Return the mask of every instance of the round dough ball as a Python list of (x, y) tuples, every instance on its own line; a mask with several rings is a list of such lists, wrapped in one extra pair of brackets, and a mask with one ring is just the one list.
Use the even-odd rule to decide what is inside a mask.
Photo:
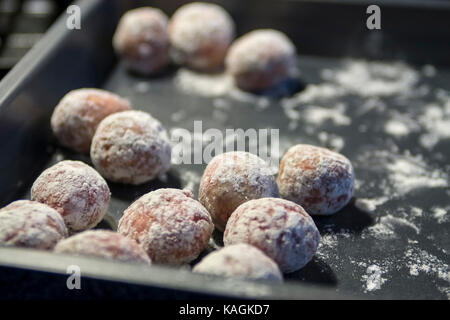
[(268, 257), (260, 250), (253, 246), (242, 243), (228, 246), (213, 252), (208, 255), (192, 269), (195, 272), (230, 277), (260, 280), (269, 280), (279, 282), (283, 282), (283, 277), (276, 263)]
[(278, 197), (279, 193), (275, 178), (267, 164), (259, 157), (250, 153), (237, 151), (239, 152), (230, 152), (221, 154), (213, 158), (206, 168), (201, 179), (199, 190), (199, 200), (211, 214), (214, 224), (218, 230), (223, 231), (229, 217), (236, 208), (243, 203), (249, 200), (267, 197)]
[(308, 145), (301, 144), (291, 147), (283, 157), (280, 164), (280, 169), (277, 181), (279, 188), (281, 197), (295, 202), (303, 207), (309, 214), (318, 215), (327, 215), (334, 214), (345, 206), (350, 200), (354, 193), (354, 171), (351, 163), (347, 158), (340, 154), (324, 148)]
[(57, 211), (46, 205), (38, 202), (26, 200), (20, 200), (12, 203), (0, 210), (0, 246), (11, 246), (49, 250), (53, 249), (56, 243), (69, 235), (63, 219)]
[(243, 90), (254, 91), (264, 90), (276, 85), (289, 77), (289, 73), (295, 64), (295, 58), (296, 50), (294, 45), (284, 33), (270, 29), (262, 29), (249, 32), (238, 39), (231, 45), (225, 62), (227, 71), (232, 75), (237, 86)]
[(159, 121), (153, 118), (150, 114), (140, 111), (126, 111), (111, 115), (106, 118), (100, 123), (92, 141), (91, 150), (91, 160), (98, 171), (106, 178), (114, 182), (126, 183), (135, 185), (144, 183), (164, 174), (169, 170), (171, 158), (171, 146), (166, 132)]
[(174, 61), (178, 64), (185, 65), (191, 68), (203, 71), (211, 71), (217, 69), (222, 66), (229, 46), (234, 37), (234, 23), (228, 13), (221, 7), (217, 5), (208, 3), (199, 3), (197, 2), (184, 5), (175, 12), (169, 23), (169, 35), (171, 46), (171, 55)]
[(134, 241), (123, 236), (115, 232), (106, 230), (88, 230), (61, 241), (54, 247), (54, 252), (58, 253), (69, 254), (93, 257), (124, 262), (137, 263), (141, 263), (151, 265), (151, 261), (144, 250)]
[(200, 253), (206, 248), (213, 230), (213, 226), (209, 213), (199, 202), (193, 199), (192, 193), (186, 190), (170, 189), (158, 189), (147, 194), (138, 199), (125, 210), (123, 217), (119, 220), (118, 232), (138, 242), (152, 259), (152, 263), (177, 265), (189, 262), (197, 258)]
[(289, 273), (300, 269), (308, 263), (314, 255), (318, 247), (320, 240), (320, 234), (313, 220), (305, 211), (302, 207), (292, 202), (283, 199), (275, 198), (266, 198), (248, 201), (237, 208), (228, 221), (224, 235), (224, 243), (226, 246), (239, 243), (247, 243), (258, 248), (275, 261), (283, 273)]
[(93, 227), (99, 223), (106, 214), (110, 199), (110, 191), (107, 184), (97, 171), (84, 163), (79, 161), (64, 160), (45, 170), (35, 181), (31, 189), (31, 200), (37, 201), (45, 204), (53, 208), (61, 214), (68, 229), (72, 233), (85, 230)]
[(127, 68), (131, 71), (144, 75), (148, 75), (153, 74), (163, 69), (169, 63), (169, 42), (167, 29), (168, 19), (166, 15), (159, 9), (148, 7), (144, 7), (127, 11), (120, 20), (116, 31), (113, 38), (113, 45), (116, 52), (123, 60)]
[(113, 113), (131, 109), (130, 103), (126, 100), (117, 95), (110, 92), (98, 89), (88, 89), (84, 88), (71, 91), (65, 95), (56, 107), (51, 118), (51, 125), (53, 132), (61, 144), (76, 151), (85, 153), (89, 152), (92, 138), (99, 123), (107, 116)]

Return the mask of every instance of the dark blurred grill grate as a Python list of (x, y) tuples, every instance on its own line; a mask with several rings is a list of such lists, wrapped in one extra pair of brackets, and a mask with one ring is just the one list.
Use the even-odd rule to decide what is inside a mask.
[(41, 37), (62, 11), (71, 1), (51, 0), (0, 0), (0, 79), (14, 66)]

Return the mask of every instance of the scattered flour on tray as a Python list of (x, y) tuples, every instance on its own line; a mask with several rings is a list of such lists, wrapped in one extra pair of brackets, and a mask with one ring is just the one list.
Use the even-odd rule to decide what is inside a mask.
[(148, 82), (142, 81), (140, 81), (136, 83), (135, 87), (134, 87), (136, 92), (141, 94), (146, 93), (150, 90), (150, 84)]
[(369, 97), (363, 102), (357, 111), (356, 114), (360, 116), (369, 113), (373, 111), (380, 113), (384, 112), (387, 108), (386, 104), (383, 100), (378, 97)]
[(318, 250), (316, 254), (319, 258), (321, 258), (325, 260), (329, 260), (331, 256), (335, 256), (337, 259), (337, 253), (336, 248), (340, 240), (344, 238), (349, 238), (352, 236), (350, 230), (342, 229), (337, 231), (333, 231), (333, 225), (328, 226), (324, 226), (324, 231), (321, 235), (321, 240), (319, 244)]
[(428, 149), (432, 149), (436, 144), (445, 139), (450, 139), (450, 94), (440, 90), (436, 95), (440, 102), (439, 104), (429, 104), (425, 106), (422, 114), (418, 117), (418, 121), (427, 132), (420, 136), (419, 141), (422, 146)]
[(226, 112), (220, 109), (213, 109), (212, 112), (212, 118), (220, 123), (225, 124), (227, 121), (229, 117), (229, 114)]
[(311, 126), (320, 126), (329, 121), (336, 126), (347, 126), (351, 124), (351, 118), (346, 115), (346, 105), (343, 103), (338, 103), (331, 107), (324, 107), (319, 105), (311, 104), (303, 106), (295, 102), (295, 96), (292, 98), (281, 100), (281, 105), (285, 115), (291, 122), (291, 128), (295, 129), (299, 120), (303, 120), (307, 124)]
[(321, 131), (317, 136), (322, 145), (331, 149), (334, 151), (339, 152), (343, 149), (345, 145), (345, 141), (343, 137), (334, 134), (330, 134), (324, 131)]
[[(329, 234), (322, 235), (319, 247), (320, 248), (325, 249), (331, 249), (336, 247), (337, 245), (338, 240), (336, 235), (331, 233)], [(319, 249), (319, 253), (320, 252), (322, 251)]]
[(423, 215), (423, 209), (416, 207), (412, 207), (410, 211), (410, 215), (413, 217), (422, 217)]
[[(339, 68), (322, 70), (323, 83), (317, 84), (310, 84), (302, 91), (292, 97), (283, 99), (281, 104), (287, 118), (291, 121), (290, 128), (294, 130), (297, 126), (296, 122), (303, 118), (308, 124), (319, 125), (330, 119), (334, 125), (349, 125), (352, 121), (345, 113), (342, 103), (336, 103), (341, 97), (354, 94), (368, 99), (360, 108), (360, 115), (375, 109), (383, 111), (387, 106), (379, 97), (394, 96), (407, 97), (415, 92), (415, 88), (419, 78), (419, 73), (406, 64), (399, 62), (392, 63), (374, 62), (359, 60), (348, 60)], [(399, 121), (386, 124), (386, 132), (400, 137), (409, 133), (408, 127)]]
[(243, 91), (234, 86), (233, 86), (229, 92), (228, 93), (231, 98), (237, 101), (254, 105), (255, 106), (257, 111), (261, 111), (265, 109), (270, 106), (270, 100), (269, 98), (265, 96), (255, 95), (255, 94)]
[(425, 76), (430, 78), (435, 76), (436, 74), (436, 68), (434, 66), (430, 65), (426, 65), (422, 68), (422, 72)]
[(381, 268), (380, 266), (373, 264), (369, 266), (368, 266), (366, 270), (366, 274), (362, 276), (362, 279), (365, 283), (365, 292), (370, 292), (381, 289), (382, 284), (383, 284), (388, 280), (382, 276), (386, 271)]
[(448, 184), (448, 180), (445, 173), (435, 169), (435, 170), (428, 168), (420, 157), (411, 158), (398, 158), (387, 164), (386, 167), (389, 171), (390, 178), (395, 188), (400, 194), (405, 194), (415, 189), (422, 188), (446, 187)]
[(187, 114), (186, 110), (182, 109), (179, 110), (171, 114), (171, 116), (170, 116), (172, 121), (177, 123), (185, 119), (187, 115)]
[(450, 270), (448, 264), (437, 257), (418, 247), (417, 246), (418, 241), (408, 241), (408, 245), (403, 253), (395, 257), (391, 257), (381, 260), (375, 260), (361, 261), (350, 258), (350, 262), (361, 270), (362, 275), (361, 280), (364, 292), (372, 292), (381, 289), (382, 285), (388, 281), (390, 272), (394, 271), (404, 273), (413, 279), (421, 274), (431, 277), (433, 282), (436, 282), (436, 288), (450, 299), (449, 291), (450, 287)]
[(445, 294), (448, 300), (450, 300), (450, 287), (442, 287), (438, 286), (438, 288), (441, 292)]
[[(429, 87), (417, 85), (420, 76), (433, 77), (437, 71), (431, 66), (426, 66), (419, 72), (403, 63), (387, 63), (352, 60), (338, 68), (322, 70), (323, 83), (309, 85), (301, 92), (291, 97), (281, 99), (281, 105), (284, 113), (290, 122), (288, 129), (295, 130), (301, 121), (307, 132), (314, 136), (324, 145), (338, 151), (346, 145), (343, 138), (333, 133), (323, 131), (321, 125), (344, 126), (350, 125), (352, 120), (346, 112), (354, 111), (358, 117), (371, 112), (389, 112), (389, 118), (381, 128), (385, 133), (397, 138), (402, 138), (414, 132), (426, 131), (418, 137), (420, 145), (430, 150), (441, 141), (450, 138), (450, 93), (443, 90), (431, 91)], [(388, 272), (394, 270), (405, 271), (411, 278), (423, 273), (450, 283), (450, 275), (448, 265), (435, 256), (419, 248), (415, 235), (420, 234), (421, 230), (420, 217), (428, 214), (439, 223), (448, 222), (447, 207), (435, 207), (427, 212), (420, 208), (410, 206), (407, 212), (394, 212), (382, 215), (375, 224), (363, 230), (362, 239), (368, 237), (384, 240), (403, 241), (399, 235), (405, 234), (410, 236), (406, 253), (400, 252), (398, 257), (379, 261), (354, 261), (360, 267), (363, 290), (369, 292), (379, 291), (389, 278)], [(376, 167), (374, 173), (382, 171), (385, 175), (380, 194), (356, 199), (355, 206), (367, 212), (374, 212), (386, 202), (400, 197), (414, 190), (424, 188), (440, 188), (448, 186), (448, 174), (442, 168), (433, 168), (420, 156), (415, 156), (408, 153), (400, 154), (394, 149), (390, 151), (384, 150), (371, 150), (364, 156), (357, 159), (359, 163), (367, 162), (367, 168)], [(232, 106), (226, 97), (242, 102), (251, 104), (262, 110), (270, 106), (270, 99), (235, 89), (230, 79), (223, 75), (200, 75), (181, 69), (176, 76), (176, 84), (182, 91), (202, 96), (213, 97), (214, 119), (226, 121), (226, 114)], [(327, 231), (326, 227), (316, 256), (328, 261), (338, 257), (338, 248), (341, 238), (352, 237), (350, 232)], [(413, 112), (409, 109), (404, 111), (390, 110), (388, 100), (392, 98), (401, 105), (407, 106), (412, 97), (422, 97), (429, 94), (434, 94), (438, 102), (425, 104)], [(364, 98), (358, 110), (348, 110), (346, 105), (338, 100), (347, 95), (357, 95)], [(194, 187), (201, 177), (194, 172), (186, 174), (186, 187)], [(444, 283), (439, 290), (449, 296), (449, 286)], [(282, 155), (285, 151), (283, 146), (279, 146)], [(338, 263), (332, 267), (338, 267)]]
[(399, 137), (409, 135), (410, 131), (409, 127), (403, 122), (396, 120), (388, 120), (385, 125), (385, 129), (386, 133)]
[(361, 152), (356, 161), (356, 166), (362, 169), (376, 173), (382, 172), (386, 176), (381, 183), (383, 192), (382, 196), (387, 196), (391, 199), (396, 198), (417, 189), (426, 188), (443, 188), (447, 187), (449, 182), (448, 175), (445, 171), (438, 168), (433, 168), (427, 164), (421, 155), (414, 156), (408, 152), (401, 154), (393, 151), (383, 150), (372, 150), (365, 152)]
[(315, 103), (323, 100), (328, 101), (333, 100), (346, 94), (346, 90), (345, 89), (335, 85), (335, 84), (325, 82), (321, 84), (312, 84), (307, 86), (304, 90), (293, 97), (293, 99), (289, 99), (286, 101), (294, 102), (300, 104), (304, 104)]
[(231, 105), (229, 101), (223, 98), (215, 98), (213, 101), (213, 107), (217, 109), (225, 111), (229, 111), (231, 109)]
[(366, 233), (365, 231), (362, 237), (365, 237), (365, 234), (368, 232), (371, 236), (377, 238), (375, 239), (380, 239), (384, 240), (396, 238), (397, 236), (394, 231), (391, 227), (381, 222), (378, 223), (368, 228)]
[(400, 138), (408, 135), (413, 132), (421, 131), (421, 125), (413, 115), (413, 114), (410, 110), (405, 113), (401, 113), (397, 110), (389, 110), (390, 115), (384, 126), (384, 129), (387, 134)]
[[(196, 95), (206, 97), (221, 97), (228, 96), (238, 101), (255, 105), (257, 111), (264, 110), (270, 106), (270, 100), (268, 97), (256, 95), (251, 93), (242, 91), (235, 86), (232, 78), (228, 73), (206, 74), (197, 72), (183, 68), (180, 68), (177, 72), (174, 78), (175, 86), (180, 90), (188, 94)], [(216, 107), (217, 100), (214, 104)]]
[[(384, 125), (384, 132), (398, 138), (406, 136), (413, 132), (421, 132), (419, 139), (419, 144), (423, 147), (429, 150), (433, 149), (440, 141), (450, 140), (450, 92), (438, 88), (433, 94), (433, 103), (421, 102), (412, 96), (405, 100), (408, 107), (403, 113), (398, 110), (389, 109), (385, 110), (381, 109), (377, 111), (389, 112), (389, 118)], [(361, 108), (361, 115), (381, 105), (377, 98), (370, 98)], [(415, 106), (411, 108), (410, 103), (415, 102)]]

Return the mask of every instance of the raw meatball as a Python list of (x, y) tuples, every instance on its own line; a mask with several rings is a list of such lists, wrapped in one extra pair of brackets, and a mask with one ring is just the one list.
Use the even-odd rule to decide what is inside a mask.
[(31, 192), (31, 199), (45, 204), (53, 208), (61, 214), (68, 229), (71, 233), (85, 230), (93, 227), (99, 223), (106, 214), (110, 199), (110, 191), (107, 184), (97, 171), (82, 162), (65, 160), (58, 163), (47, 169), (37, 178), (32, 187)]
[(247, 244), (235, 244), (218, 250), (208, 255), (199, 263), (193, 268), (194, 272), (210, 274), (229, 277), (234, 277), (261, 280), (270, 280), (280, 282), (284, 281), (282, 275), (276, 263), (257, 248)]
[(221, 7), (215, 4), (201, 3), (190, 3), (179, 8), (172, 17), (169, 24), (169, 34), (171, 45), (171, 56), (176, 63), (185, 65), (191, 68), (203, 71), (210, 71), (218, 68), (222, 66), (228, 48), (234, 37), (234, 23), (228, 13)]
[(161, 10), (149, 7), (145, 7), (131, 10), (124, 14), (120, 21), (113, 39), (113, 44), (116, 51), (122, 58), (127, 68), (132, 71), (144, 75), (149, 75), (157, 72), (164, 68), (169, 62), (169, 42), (167, 30), (168, 18)]
[(204, 171), (200, 184), (199, 191), (199, 200), (211, 214), (214, 224), (218, 230), (223, 231), (229, 217), (236, 208), (243, 203), (249, 200), (267, 197), (278, 197), (278, 189), (275, 178), (267, 164), (261, 158), (247, 152), (229, 152), (217, 156), (213, 158)]
[(106, 178), (112, 181), (137, 185), (151, 180), (159, 176), (162, 176), (169, 170), (171, 158), (171, 148), (167, 134), (160, 122), (147, 113), (140, 111), (127, 111), (114, 114), (104, 119), (100, 124), (93, 138), (90, 155), (93, 163), (97, 170)]
[(209, 213), (199, 202), (193, 199), (193, 195), (189, 191), (174, 189), (158, 189), (143, 196), (134, 202), (130, 207), (125, 210), (123, 217), (119, 220), (118, 232), (136, 241), (143, 247), (154, 263), (175, 265), (187, 263), (197, 258), (207, 245), (213, 230), (213, 226)]
[(354, 192), (354, 170), (349, 160), (345, 157), (328, 149), (307, 145), (300, 144), (290, 148), (281, 160), (279, 174), (277, 180), (281, 197), (295, 202), (301, 205), (309, 214), (320, 215), (329, 215), (338, 211), (346, 205), (352, 197)]
[(275, 85), (288, 78), (291, 70), (295, 63), (295, 47), (286, 35), (278, 31), (269, 29), (264, 29), (260, 30), (256, 30), (246, 34), (235, 41), (230, 48), (225, 62), (227, 70), (233, 77), (237, 86), (243, 90), (256, 91), (267, 89)]
[(313, 219), (308, 215), (302, 207), (292, 202), (283, 199), (275, 198), (265, 198), (263, 199), (251, 200), (239, 206), (231, 216), (227, 224), (224, 235), (224, 243), (226, 246), (239, 243), (247, 243), (258, 248), (275, 261), (283, 273), (289, 273), (300, 269), (308, 263), (314, 255), (318, 247), (320, 240), (320, 234), (314, 223)]
[(88, 230), (59, 242), (54, 248), (54, 252), (59, 253), (71, 254), (94, 257), (125, 262), (142, 263), (150, 265), (151, 261), (144, 250), (134, 241), (123, 236), (115, 232), (106, 230)]
[(89, 152), (92, 138), (99, 123), (107, 116), (113, 113), (131, 109), (130, 103), (117, 95), (100, 89), (77, 89), (66, 94), (56, 107), (51, 118), (51, 126), (54, 133), (62, 145), (66, 146), (76, 151), (85, 153)]
[(0, 210), (0, 246), (14, 246), (47, 250), (53, 249), (56, 243), (67, 236), (68, 232), (63, 219), (58, 212), (46, 205), (38, 202), (24, 200), (20, 200), (14, 202)]

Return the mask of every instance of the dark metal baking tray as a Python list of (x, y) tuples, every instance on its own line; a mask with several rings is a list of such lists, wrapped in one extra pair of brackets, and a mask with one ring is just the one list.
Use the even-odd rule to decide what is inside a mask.
[[(258, 95), (234, 94), (207, 96), (202, 92), (182, 90), (178, 84), (181, 70), (171, 67), (164, 74), (150, 78), (137, 77), (126, 72), (113, 53), (111, 38), (119, 18), (127, 9), (148, 4), (144, 1), (92, 0), (78, 2), (82, 13), (82, 30), (67, 31), (64, 14), (46, 35), (0, 83), (0, 206), (15, 200), (28, 197), (31, 184), (43, 169), (62, 159), (80, 159), (90, 164), (89, 158), (59, 147), (51, 133), (49, 121), (52, 110), (62, 96), (72, 89), (83, 87), (103, 87), (129, 98), (137, 109), (149, 111), (169, 129), (180, 127), (192, 130), (193, 120), (202, 120), (205, 128), (279, 128), (282, 150), (294, 143), (311, 143), (338, 149), (354, 162), (358, 185), (355, 197), (347, 207), (332, 217), (314, 218), (324, 238), (318, 254), (304, 269), (286, 276), (286, 283), (282, 285), (229, 280), (192, 274), (188, 271), (155, 266), (149, 269), (92, 259), (70, 257), (22, 249), (0, 248), (0, 298), (78, 299), (107, 298), (147, 299), (224, 297), (299, 299), (372, 298), (421, 298), (446, 299), (449, 295), (449, 222), (446, 213), (450, 205), (448, 184), (450, 145), (448, 137), (441, 137), (431, 145), (419, 142), (435, 132), (420, 116), (432, 106), (446, 119), (443, 100), (450, 89), (450, 28), (450, 5), (437, 1), (375, 1), (382, 9), (382, 30), (370, 31), (365, 26), (366, 10), (370, 1), (217, 1), (229, 11), (236, 21), (239, 35), (259, 27), (272, 27), (286, 32), (294, 41), (300, 54), (298, 60), (299, 76), (277, 90)], [(331, 83), (326, 76), (356, 65), (367, 69), (372, 63), (356, 59), (376, 59), (395, 72), (413, 72), (417, 77), (410, 97), (395, 94), (382, 97), (362, 96), (358, 90), (319, 100), (321, 110), (303, 104), (293, 111), (310, 113), (316, 121), (326, 109), (328, 119), (312, 124), (288, 115), (286, 104), (312, 85)], [(189, 183), (196, 191), (204, 165), (182, 165), (171, 168), (168, 182), (156, 181), (136, 187), (110, 183), (112, 198), (108, 214), (98, 227), (114, 229), (123, 210), (137, 197), (158, 187), (183, 187)], [(80, 265), (84, 279), (83, 290), (66, 290), (66, 270), (68, 264)], [(170, 14), (185, 1), (155, 1), (151, 4)], [(219, 244), (221, 235), (215, 232), (214, 238)], [(390, 120), (395, 125), (385, 131)]]

